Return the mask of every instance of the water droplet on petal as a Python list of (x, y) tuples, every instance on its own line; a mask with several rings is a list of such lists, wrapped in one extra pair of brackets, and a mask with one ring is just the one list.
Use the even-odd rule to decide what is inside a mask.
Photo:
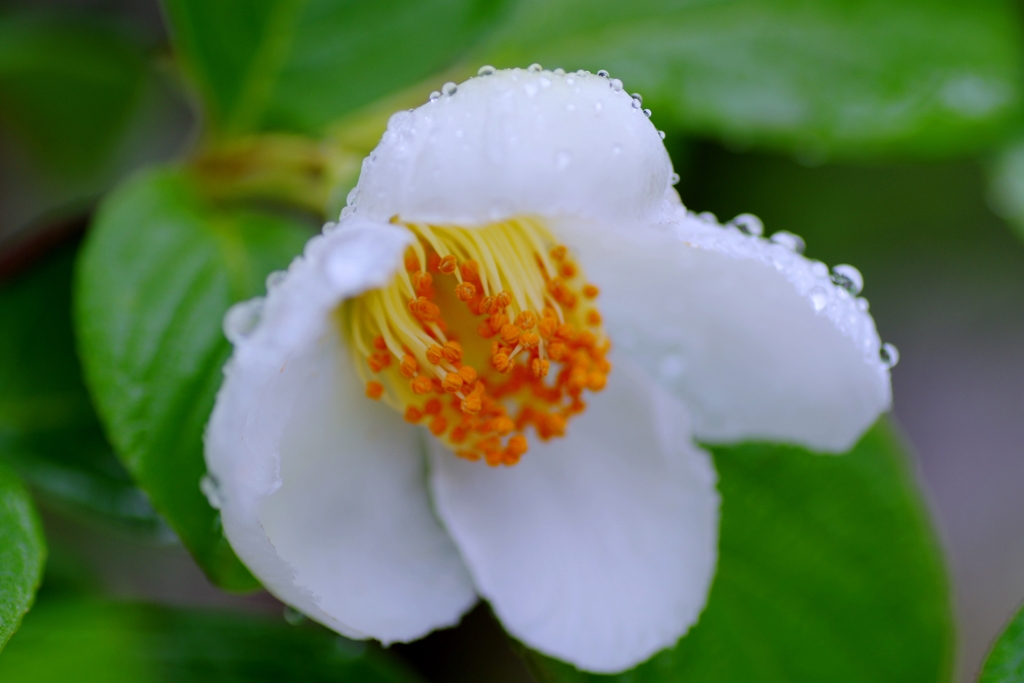
[(714, 213), (707, 211), (697, 213), (696, 217), (704, 222), (713, 224), (717, 225), (718, 223), (717, 217)]
[(608, 78), (610, 74), (607, 70), (602, 69), (597, 72), (598, 77)]
[(621, 91), (623, 88), (623, 82), (619, 79), (610, 79), (610, 87), (615, 91)]
[(303, 613), (290, 606), (286, 605), (283, 609), (283, 615), (284, 619), (289, 625), (296, 626), (305, 622), (307, 618)]
[(862, 290), (864, 285), (862, 273), (855, 267), (848, 264), (841, 264), (833, 267), (832, 272), (832, 281), (838, 286), (844, 289), (852, 295), (858, 295)]
[(442, 87), (441, 93), (449, 97), (457, 92), (457, 85), (453, 82), (446, 82)]
[(582, 69), (580, 69), (575, 73), (579, 76), (585, 76), (588, 72)]
[(224, 503), (219, 484), (215, 478), (209, 474), (205, 474), (200, 480), (199, 486), (201, 491), (207, 499), (211, 507), (220, 511)]
[(633, 108), (638, 110), (640, 109), (642, 105), (640, 101), (636, 99), (632, 99), (632, 106)]
[(649, 119), (652, 115), (652, 110), (650, 109), (644, 109), (643, 112)]
[(478, 71), (478, 76), (489, 76), (494, 74), (496, 70), (493, 66), (489, 65), (485, 65), (480, 67)]
[(856, 301), (857, 309), (863, 312), (867, 312), (869, 309), (869, 303), (867, 299), (863, 298), (858, 298)]
[[(287, 275), (286, 271), (276, 270), (269, 273), (265, 280), (265, 284), (268, 291), (277, 287), (283, 282)], [(336, 226), (337, 224), (330, 223), (327, 225), (332, 225)]]
[(556, 75), (560, 76), (564, 76), (566, 72), (565, 71), (565, 70), (561, 68), (557, 68), (552, 72)]
[(762, 222), (756, 215), (745, 213), (736, 216), (728, 223), (738, 228), (742, 232), (748, 235), (758, 236), (762, 235), (764, 230)]
[(662, 140), (666, 139), (666, 133), (663, 131), (659, 130), (658, 132), (659, 136)]
[(354, 187), (347, 195), (346, 200), (346, 205), (351, 205), (355, 204), (356, 200), (358, 199), (359, 193), (358, 187)]
[(820, 312), (826, 307), (829, 301), (829, 294), (827, 290), (820, 286), (816, 286), (811, 289), (809, 293), (809, 297), (815, 312)]
[(681, 176), (677, 173), (673, 172), (670, 177), (670, 184), (674, 186), (678, 184), (681, 180)]
[(326, 235), (335, 232), (341, 225), (337, 222), (328, 222), (324, 224), (322, 229), (322, 233)]
[(892, 343), (884, 343), (880, 350), (880, 359), (885, 366), (890, 369), (896, 366), (899, 361), (900, 355), (898, 350)]
[(538, 63), (533, 63), (528, 67), (528, 71), (531, 72), (536, 73), (542, 71), (542, 66)]
[(430, 93), (429, 98), (428, 98), (430, 102), (433, 102), (437, 100), (441, 97), (441, 93), (438, 91), (434, 91)]
[(787, 231), (778, 231), (771, 236), (770, 240), (774, 243), (796, 253), (802, 254), (806, 246), (804, 240), (799, 236)]
[(642, 105), (643, 99), (642, 94), (638, 93), (631, 94), (632, 99), (636, 101), (636, 108), (639, 108), (640, 105)]
[(231, 343), (236, 345), (246, 339), (258, 325), (262, 311), (264, 302), (263, 298), (259, 297), (234, 304), (225, 315), (222, 326), (224, 334)]

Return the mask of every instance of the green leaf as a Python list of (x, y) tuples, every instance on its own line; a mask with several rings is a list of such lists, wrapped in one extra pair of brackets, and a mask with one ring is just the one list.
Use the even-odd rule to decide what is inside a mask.
[(139, 531), (158, 533), (166, 529), (142, 492), (136, 488), (107, 441), (81, 378), (81, 369), (75, 350), (71, 322), (72, 269), (76, 248), (72, 245), (59, 249), (31, 271), (0, 289), (0, 381), (0, 459), (6, 460), (49, 501), (72, 512), (86, 512)]
[(986, 662), (978, 683), (1019, 683), (1024, 682), (1024, 609), (1016, 615), (994, 646)]
[(910, 153), (932, 156), (964, 152), (994, 142), (1021, 103), (1022, 43), (1018, 7), (1007, 0), (982, 0), (965, 4), (956, 0), (824, 0), (819, 2), (764, 0), (631, 0), (522, 0), (499, 38), (480, 57), (499, 66), (523, 66), (537, 60), (550, 67), (605, 69), (624, 81), (628, 92), (641, 92), (657, 126), (717, 136), (739, 146), (755, 145), (793, 151), (815, 160), (831, 157), (863, 158), (881, 154)]
[(51, 683), (55, 681), (87, 681), (91, 683), (164, 683), (172, 680), (193, 683), (225, 683), (299, 681), (306, 683), (414, 683), (417, 679), (379, 652), (344, 639), (312, 625), (296, 627), (268, 617), (76, 599), (41, 600), (0, 660), (0, 679), (7, 683)]
[(27, 491), (15, 475), (8, 469), (0, 464), (0, 650), (18, 628), (22, 618), (30, 608), (43, 574), (46, 552), (42, 527)]
[(120, 31), (91, 18), (79, 17), (71, 18), (8, 13), (0, 15), (0, 119), (24, 140), (46, 167), (61, 174), (74, 176), (90, 173), (107, 161), (138, 99), (147, 71), (141, 50)]
[(106, 198), (98, 213), (79, 262), (75, 307), (79, 344), (88, 383), (110, 437), (125, 465), (213, 581), (228, 589), (246, 590), (258, 585), (233, 554), (221, 532), (219, 518), (198, 489), (204, 471), (202, 436), (231, 349), (220, 328), (223, 316), (232, 303), (263, 293), (265, 277), (271, 270), (286, 266), (312, 233), (299, 219), (235, 207), (215, 207), (205, 202), (188, 176), (179, 171), (159, 170), (139, 175)]
[(794, 447), (758, 443), (712, 448), (720, 479), (722, 513), (719, 566), (707, 607), (696, 626), (675, 648), (666, 650), (630, 672), (615, 676), (586, 675), (567, 665), (531, 653), (528, 658), (543, 683), (614, 681), (622, 683), (653, 683), (667, 681), (713, 681), (717, 683), (883, 683), (934, 683), (949, 679), (953, 639), (948, 587), (939, 550), (900, 443), (892, 428), (883, 420), (864, 436), (850, 454), (839, 456), (816, 455)]
[(214, 128), (225, 136), (272, 129), (316, 135), (345, 114), (450, 66), (466, 48), (495, 23), (507, 0), (389, 0), (378, 2), (336, 2), (332, 0), (233, 0), (217, 2), (202, 0), (165, 0), (173, 39), (180, 60), (198, 85)]

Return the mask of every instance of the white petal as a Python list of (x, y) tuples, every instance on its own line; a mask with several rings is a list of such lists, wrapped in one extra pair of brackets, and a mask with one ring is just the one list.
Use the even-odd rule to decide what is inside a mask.
[(831, 282), (827, 268), (783, 246), (692, 216), (677, 204), (668, 208), (666, 224), (618, 226), (614, 229), (563, 220), (556, 231), (577, 251), (588, 277), (602, 289), (598, 302), (612, 341), (682, 399), (691, 413), (696, 437), (709, 443), (761, 439), (798, 443), (818, 450), (844, 452), (891, 404), (890, 372), (879, 356), (880, 340), (865, 304)]
[(474, 225), (518, 215), (575, 215), (615, 219), (635, 218), (656, 210), (669, 183), (671, 163), (659, 135), (643, 111), (633, 106), (634, 99), (603, 77), (514, 69), (474, 78), (458, 86), (456, 93), (443, 96), (412, 111), (395, 113), (379, 146), (364, 163), (354, 200), (358, 211), (382, 221), (398, 214), (403, 220)]
[(710, 457), (692, 444), (686, 413), (680, 403), (624, 362), (618, 362), (604, 391), (590, 399), (587, 411), (570, 423), (566, 438), (534, 444), (516, 467), (495, 469), (458, 459), (436, 444), (432, 449), (432, 486), (438, 510), (466, 560), (481, 595), (488, 599), (507, 630), (530, 647), (590, 671), (613, 672), (628, 669), (675, 642), (694, 624), (703, 608), (716, 563), (719, 501)]
[(366, 398), (341, 339), (333, 312), (342, 300), (389, 279), (402, 258), (407, 237), (393, 227), (352, 224), (314, 240), (281, 283), (270, 290), (261, 321), (249, 335), (238, 341), (206, 433), (206, 462), (214, 481), (226, 536), (242, 560), (273, 594), (324, 624), (351, 637), (374, 637), (383, 641), (412, 640), (437, 627), (454, 624), (475, 599), (471, 581), (452, 542), (434, 516), (427, 493), (424, 453), (419, 432), (389, 409)]

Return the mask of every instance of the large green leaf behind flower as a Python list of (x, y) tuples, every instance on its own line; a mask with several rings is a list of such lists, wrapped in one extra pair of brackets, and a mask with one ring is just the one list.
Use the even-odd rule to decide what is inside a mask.
[(4, 466), (0, 465), (0, 650), (17, 629), (24, 615), (31, 606), (42, 575), (46, 551), (41, 524), (26, 490), (14, 474)]
[(216, 207), (204, 201), (190, 178), (180, 171), (156, 170), (138, 176), (110, 195), (100, 208), (80, 259), (76, 295), (76, 324), (87, 381), (113, 444), (125, 465), (213, 581), (227, 588), (244, 589), (257, 586), (222, 536), (218, 517), (199, 490), (204, 469), (202, 435), (231, 349), (222, 332), (222, 318), (232, 303), (263, 293), (266, 274), (287, 265), (312, 233), (298, 218), (230, 206)]
[(384, 654), (340, 638), (321, 628), (308, 625), (297, 627), (263, 616), (179, 609), (77, 598), (50, 598), (41, 600), (0, 659), (0, 679), (7, 683), (55, 683), (59, 681), (82, 683), (243, 683), (300, 681), (306, 683), (415, 683), (416, 678), (389, 660)]
[(586, 675), (567, 665), (529, 653), (528, 658), (543, 683), (648, 683), (704, 681), (719, 683), (940, 683), (949, 680), (953, 638), (948, 588), (941, 557), (899, 439), (884, 420), (866, 434), (850, 454), (842, 456), (817, 455), (794, 447), (754, 444), (712, 448), (720, 479), (722, 518), (719, 566), (706, 609), (694, 629), (677, 645), (631, 671), (615, 676)]
[(504, 0), (384, 0), (372, 2), (337, 2), (333, 0), (233, 0), (218, 2), (203, 0), (165, 0), (176, 51), (199, 88), (215, 131), (231, 135), (271, 129), (314, 134), (353, 110), (449, 67), (493, 25), (505, 6)]
[(522, 66), (538, 60), (548, 67), (606, 69), (643, 95), (659, 127), (681, 126), (690, 131), (718, 136), (738, 145), (756, 145), (796, 151), (811, 159), (913, 152), (929, 156), (962, 152), (993, 143), (1020, 106), (1022, 98), (1022, 39), (1017, 6), (1005, 0), (983, 0), (967, 3), (956, 0), (674, 0), (521, 0), (497, 40), (480, 54), (498, 66)]

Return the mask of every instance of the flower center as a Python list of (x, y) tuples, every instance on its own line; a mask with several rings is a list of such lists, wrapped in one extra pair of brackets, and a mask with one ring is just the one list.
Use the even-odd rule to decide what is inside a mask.
[(528, 449), (527, 431), (531, 426), (541, 441), (564, 435), (568, 421), (586, 408), (582, 392), (602, 390), (611, 367), (606, 357), (611, 344), (603, 332), (600, 313), (593, 304), (599, 289), (585, 282), (583, 273), (564, 246), (558, 245), (546, 228), (536, 220), (520, 218), (471, 229), (448, 226), (404, 224), (416, 238), (405, 255), (405, 266), (389, 285), (348, 301), (341, 309), (341, 323), (370, 398), (387, 402), (412, 423), (424, 424), (458, 456), (474, 461), (483, 459), (491, 466), (516, 464)]

